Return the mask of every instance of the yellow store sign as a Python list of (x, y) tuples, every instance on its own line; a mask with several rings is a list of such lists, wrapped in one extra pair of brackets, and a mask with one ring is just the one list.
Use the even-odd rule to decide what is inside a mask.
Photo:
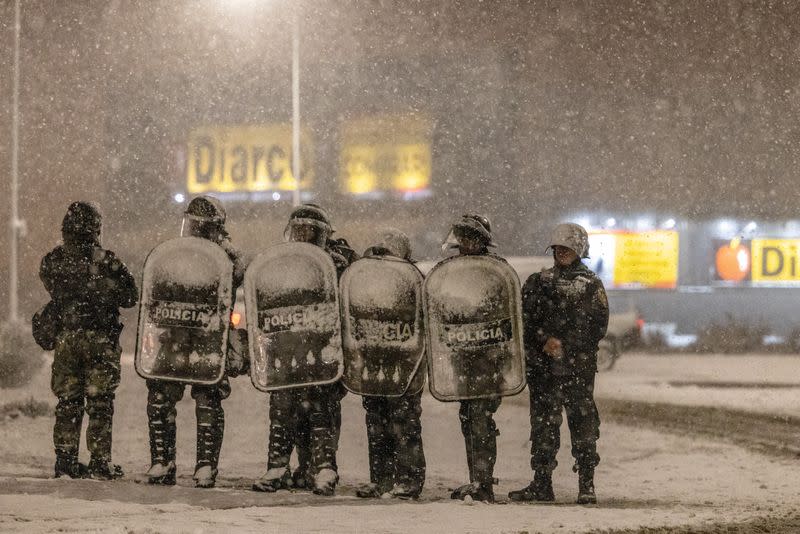
[(784, 285), (792, 285), (800, 283), (800, 267), (798, 257), (800, 249), (800, 239), (788, 239), (754, 238), (751, 242), (752, 265), (751, 270), (751, 278), (753, 283)]
[[(214, 126), (198, 128), (191, 132), (188, 142), (187, 189), (189, 193), (221, 192), (287, 191), (296, 189), (296, 182), (292, 172), (292, 129), (289, 123), (261, 126), (234, 126), (230, 127)], [(305, 190), (311, 187), (313, 179), (313, 170), (310, 165), (311, 154), (310, 137), (307, 132), (301, 131), (300, 188)]]
[(429, 187), (431, 174), (431, 125), (429, 121), (414, 115), (384, 115), (346, 122), (343, 126), (341, 135), (342, 145), (340, 160), (340, 186), (343, 192), (354, 194), (366, 194), (385, 191), (408, 192), (424, 191)]
[(592, 232), (589, 237), (590, 245), (590, 259), (586, 262), (601, 278), (606, 286), (612, 288), (673, 288), (677, 287), (679, 250), (679, 235), (677, 231), (665, 230), (655, 230), (642, 232)]

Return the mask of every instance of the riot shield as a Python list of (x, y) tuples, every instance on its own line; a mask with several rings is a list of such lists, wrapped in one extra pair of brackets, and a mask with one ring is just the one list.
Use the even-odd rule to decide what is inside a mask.
[(430, 387), (431, 392), (438, 400), (449, 401), (512, 395), (521, 391), (525, 385), (525, 377), (520, 286), (516, 273), (507, 263), (491, 256), (456, 256), (438, 263), (427, 276), (423, 287)]
[(354, 262), (344, 273), (340, 281), (342, 308), (342, 336), (344, 359), (343, 383), (348, 390), (359, 395), (400, 396), (407, 391), (418, 392), (423, 386), (424, 370), (419, 368), (424, 355), (424, 344), (422, 302), (422, 275), (416, 267), (407, 261), (389, 256), (370, 256)]
[(266, 391), (331, 383), (338, 380), (342, 373), (342, 355), (339, 306), (337, 287), (337, 272), (331, 257), (321, 247), (301, 242), (288, 242), (271, 247), (253, 260), (246, 271), (244, 285), (251, 364), (251, 380), (256, 388)]
[(233, 264), (221, 247), (207, 240), (195, 237), (181, 237), (164, 242), (153, 249), (145, 260), (139, 316), (135, 363), (136, 372), (144, 378), (178, 381), (194, 384), (214, 384), (222, 378), (225, 368), (232, 303)]

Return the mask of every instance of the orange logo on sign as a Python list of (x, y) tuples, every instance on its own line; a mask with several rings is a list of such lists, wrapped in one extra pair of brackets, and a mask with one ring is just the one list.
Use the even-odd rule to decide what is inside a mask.
[(719, 247), (716, 253), (715, 261), (717, 273), (722, 280), (733, 282), (739, 282), (745, 279), (750, 271), (751, 260), (749, 248), (742, 244), (740, 238), (733, 238), (730, 243)]

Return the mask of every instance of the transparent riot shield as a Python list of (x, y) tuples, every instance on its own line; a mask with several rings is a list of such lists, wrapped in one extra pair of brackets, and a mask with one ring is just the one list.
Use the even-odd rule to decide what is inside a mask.
[(214, 384), (222, 378), (225, 368), (232, 303), (233, 264), (223, 249), (210, 241), (195, 237), (183, 237), (170, 240), (159, 245), (150, 252), (145, 261), (139, 312), (138, 333), (135, 357), (135, 369), (142, 378), (178, 381), (193, 384)]
[(273, 246), (253, 260), (246, 271), (244, 284), (251, 365), (251, 378), (255, 387), (263, 391), (271, 391), (289, 388), (332, 383), (341, 377), (343, 365), (336, 268), (330, 256), (321, 247), (301, 242), (291, 242)]
[(458, 256), (447, 259), (436, 265), (426, 278), (423, 288), (428, 356), (430, 391), (438, 400), (449, 401), (512, 395), (519, 392), (525, 387), (525, 376), (520, 285), (515, 271), (505, 262), (489, 255), (481, 256)]
[(408, 261), (386, 256), (381, 257), (371, 256), (355, 262), (343, 273), (340, 283), (342, 306), (342, 334), (344, 361), (343, 383), (348, 390), (360, 395), (401, 396), (407, 391), (417, 392), (423, 387), (424, 369), (419, 372), (424, 353), (422, 301), (422, 273)]

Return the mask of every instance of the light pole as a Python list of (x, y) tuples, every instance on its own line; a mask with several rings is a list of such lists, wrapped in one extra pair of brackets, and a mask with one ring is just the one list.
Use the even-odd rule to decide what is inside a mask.
[(19, 63), (21, 21), (20, 0), (15, 0), (14, 52), (13, 65), (13, 97), (12, 122), (11, 187), (10, 195), (11, 200), (10, 231), (11, 229), (10, 244), (9, 297), (9, 322), (18, 322), (19, 315), (18, 310), (18, 241), (21, 224), (18, 214), (18, 193), (19, 185), (18, 181), (19, 125), (19, 95), (20, 61)]
[(294, 6), (292, 17), (292, 117), (292, 171), (295, 185), (293, 193), (293, 206), (298, 206), (300, 203), (300, 111), (299, 78), (300, 74), (299, 69), (299, 36), (297, 7)]

